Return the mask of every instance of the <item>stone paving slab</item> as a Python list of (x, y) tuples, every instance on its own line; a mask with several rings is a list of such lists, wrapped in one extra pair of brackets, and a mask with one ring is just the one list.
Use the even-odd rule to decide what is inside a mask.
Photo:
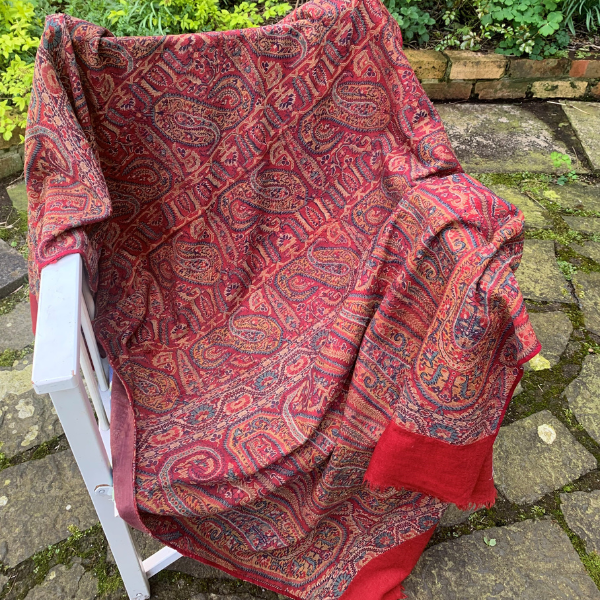
[(0, 368), (0, 400), (4, 398), (7, 394), (13, 394), (20, 395), (32, 389), (32, 384), (31, 380), (32, 370), (31, 355), (20, 361), (16, 361), (17, 364), (12, 368)]
[(27, 280), (27, 274), (28, 272), (26, 260), (15, 250), (8, 245), (4, 240), (0, 240), (0, 298), (4, 298), (24, 284)]
[(42, 583), (30, 590), (24, 600), (91, 600), (97, 597), (97, 582), (91, 572), (86, 572), (80, 563), (80, 559), (75, 559), (71, 565), (67, 566), (60, 564), (52, 568)]
[(0, 315), (0, 353), (8, 349), (19, 350), (33, 343), (34, 339), (31, 322), (30, 304), (27, 302), (18, 303), (11, 312)]
[(501, 428), (494, 445), (494, 477), (497, 489), (511, 502), (519, 504), (535, 502), (545, 494), (560, 488), (597, 467), (595, 457), (578, 443), (565, 426), (548, 411), (545, 410)]
[(525, 227), (535, 229), (548, 229), (552, 228), (552, 222), (545, 214), (545, 209), (536, 202), (513, 187), (502, 185), (494, 185), (489, 188), (503, 199), (518, 207), (523, 212), (525, 219)]
[(576, 492), (560, 495), (561, 503), (561, 509), (568, 525), (571, 530), (584, 540), (587, 553), (594, 552), (600, 555), (600, 490), (596, 490), (591, 492)]
[(581, 245), (577, 244), (571, 244), (570, 247), (576, 252), (599, 263), (600, 263), (600, 243), (592, 241), (584, 241)]
[(71, 451), (65, 451), (37, 460), (31, 461), (7, 468), (0, 472), (0, 562), (12, 567), (39, 551), (70, 536), (68, 528), (71, 524), (82, 530), (88, 529), (98, 521), (97, 516)]
[(554, 185), (549, 185), (549, 189), (544, 192), (544, 197), (548, 200), (564, 208), (577, 210), (594, 211), (600, 212), (600, 186), (595, 186), (576, 183), (572, 183), (564, 186)]
[(522, 261), (516, 275), (522, 294), (527, 299), (539, 301), (570, 303), (574, 301), (566, 280), (556, 262), (554, 244), (552, 240), (525, 239)]
[(8, 194), (12, 204), (15, 209), (20, 212), (27, 212), (28, 206), (28, 200), (26, 190), (26, 185), (24, 181), (23, 182), (9, 186), (6, 190)]
[(62, 428), (51, 401), (49, 395), (39, 395), (32, 389), (22, 395), (8, 394), (0, 400), (0, 451), (8, 458), (33, 447), (41, 444), (61, 434)]
[(529, 313), (530, 320), (537, 337), (542, 346), (540, 356), (548, 360), (550, 366), (556, 365), (559, 361), (562, 354), (566, 348), (573, 330), (572, 324), (568, 316), (564, 313), (560, 311), (553, 311), (542, 313)]
[(596, 355), (590, 355), (585, 358), (580, 375), (575, 380), (570, 383), (565, 392), (570, 408), (578, 421), (595, 440), (600, 444), (600, 356)]
[(452, 146), (465, 170), (472, 173), (493, 172), (502, 172), (506, 173), (527, 171), (553, 173), (555, 168), (550, 156), (553, 151), (569, 154), (570, 150), (560, 141), (546, 124), (527, 110), (515, 105), (487, 105), (463, 103), (459, 104), (440, 104), (436, 106), (448, 133)]
[(8, 458), (47, 441), (63, 433), (63, 431), (49, 395), (40, 395), (36, 394), (31, 382), (32, 366), (32, 354), (14, 362), (13, 368), (0, 370), (0, 451)]
[[(411, 575), (404, 582), (405, 591), (409, 600), (600, 600), (600, 592), (591, 580), (567, 536), (557, 524), (549, 520), (539, 521), (531, 520), (509, 526), (478, 531), (470, 535), (439, 544), (425, 551)], [(493, 547), (486, 545), (483, 537), (497, 541)]]
[(563, 109), (577, 135), (594, 170), (600, 170), (600, 104), (596, 103), (582, 102), (571, 101), (563, 104)]
[(448, 508), (444, 513), (440, 521), (440, 526), (445, 527), (449, 527), (458, 525), (463, 523), (467, 521), (471, 514), (475, 513), (475, 509), (469, 509), (464, 511), (459, 509), (455, 504), (451, 504)]
[(586, 273), (579, 271), (573, 277), (573, 283), (576, 294), (580, 302), (581, 309), (584, 315), (585, 325), (586, 329), (600, 336), (600, 273), (596, 272)]
[(0, 574), (0, 592), (1, 592), (4, 586), (8, 581), (8, 577), (5, 576)]
[(564, 216), (562, 217), (571, 229), (581, 232), (581, 233), (596, 234), (600, 233), (600, 218), (573, 216)]

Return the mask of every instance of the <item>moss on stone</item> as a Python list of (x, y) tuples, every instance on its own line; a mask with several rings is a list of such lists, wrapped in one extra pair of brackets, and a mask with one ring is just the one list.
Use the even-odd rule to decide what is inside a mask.
[(588, 554), (584, 541), (569, 528), (560, 509), (560, 498), (559, 494), (555, 494), (557, 506), (552, 512), (552, 516), (558, 523), (568, 536), (574, 548), (578, 554), (582, 562), (596, 586), (600, 589), (600, 556), (594, 552)]
[[(570, 215), (585, 217), (600, 217), (600, 213), (594, 211), (578, 210), (564, 207), (552, 200), (552, 191), (549, 186), (552, 182), (552, 177), (546, 174), (537, 174), (525, 172), (519, 173), (484, 173), (472, 175), (487, 186), (502, 185), (514, 187), (520, 192), (535, 201), (546, 210), (552, 223), (552, 229), (527, 230), (526, 237), (534, 239), (544, 239), (556, 241), (565, 246), (574, 243), (580, 243), (586, 240), (595, 240), (600, 236), (588, 233), (584, 233), (572, 230), (562, 217)], [(588, 258), (584, 266), (592, 270), (597, 269)]]
[(14, 364), (15, 360), (19, 360), (32, 353), (33, 351), (33, 345), (29, 345), (24, 348), (20, 350), (14, 350), (8, 349), (1, 353), (0, 354), (0, 367), (10, 367)]
[(27, 218), (27, 213), (14, 210), (10, 214), (9, 221), (5, 224), (0, 225), (0, 238), (6, 242), (26, 258), (28, 257), (27, 236), (28, 225)]
[(8, 243), (19, 240), (26, 237), (28, 228), (27, 213), (13, 209), (7, 222), (7, 223), (0, 226), (0, 239), (2, 239)]
[(4, 453), (0, 452), (0, 471), (10, 466), (10, 461), (9, 461)]
[(584, 318), (583, 314), (579, 307), (575, 305), (568, 305), (563, 307), (563, 311), (569, 318), (573, 326), (574, 330), (580, 330), (584, 329), (585, 325)]
[(65, 434), (55, 437), (38, 446), (32, 448), (8, 458), (4, 454), (0, 452), (0, 471), (7, 468), (33, 460), (39, 460), (51, 454), (55, 454), (62, 451), (67, 450), (69, 447)]
[(575, 547), (580, 557), (590, 576), (598, 588), (600, 589), (600, 555), (593, 553), (581, 552)]
[(59, 443), (61, 436), (57, 436), (47, 441), (35, 448), (31, 455), (30, 460), (38, 460), (43, 458), (53, 453), (54, 450)]
[(8, 590), (0, 594), (0, 599), (10, 598), (16, 600), (23, 600), (32, 588), (42, 583), (52, 568), (60, 563), (69, 566), (75, 557), (81, 558), (81, 562), (86, 570), (92, 570), (98, 579), (99, 591), (100, 595), (106, 595), (107, 586), (100, 583), (110, 579), (111, 575), (106, 573), (107, 569), (106, 558), (107, 543), (99, 523), (86, 531), (79, 531), (75, 526), (69, 529), (71, 535), (66, 539), (56, 544), (51, 545), (11, 569), (5, 567), (3, 573), (14, 581), (13, 586)]
[(589, 258), (578, 253), (570, 247), (560, 244), (559, 243), (556, 251), (557, 259), (570, 264), (577, 270), (587, 273), (592, 272), (600, 272), (600, 264)]
[(526, 173), (479, 173), (471, 175), (486, 186), (497, 185), (504, 185), (516, 187), (530, 174)]
[(8, 296), (0, 300), (0, 315), (8, 313), (14, 309), (17, 303), (29, 300), (29, 290), (27, 285), (23, 285), (23, 286)]

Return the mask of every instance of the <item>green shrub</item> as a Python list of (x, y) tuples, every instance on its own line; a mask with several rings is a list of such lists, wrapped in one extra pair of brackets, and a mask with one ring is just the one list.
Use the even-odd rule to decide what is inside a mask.
[(593, 32), (600, 30), (600, 2), (597, 0), (564, 0), (563, 5), (563, 12), (565, 16), (565, 22), (570, 31), (575, 35), (575, 23), (584, 25), (588, 31)]
[(35, 52), (39, 43), (39, 38), (34, 35), (35, 29), (35, 6), (29, 2), (21, 0), (0, 0), (0, 132), (5, 140), (9, 140), (16, 128), (24, 128), (26, 123), (26, 113), (29, 102), (33, 75)]
[[(31, 86), (35, 53), (46, 14), (64, 12), (107, 28), (117, 35), (158, 35), (217, 30), (241, 29), (258, 26), (281, 19), (292, 7), (288, 2), (279, 0), (257, 0), (252, 2), (236, 0), (0, 0), (0, 134), (7, 140), (11, 138), (16, 128), (24, 127)], [(600, 0), (383, 0), (402, 30), (405, 42), (414, 42), (420, 46), (436, 44), (436, 49), (454, 47), (479, 51), (484, 44), (502, 54), (539, 58), (563, 55), (577, 26), (593, 31), (600, 30)]]
[(228, 10), (220, 7), (218, 0), (92, 0), (69, 0), (66, 5), (66, 12), (72, 15), (105, 27), (118, 36), (141, 35), (160, 35), (219, 30), (240, 29), (258, 26), (283, 16), (292, 9), (289, 3), (272, 0), (257, 0), (257, 2), (243, 2)]
[(417, 0), (385, 0), (384, 3), (401, 28), (404, 40), (407, 41), (417, 40), (420, 45), (429, 41), (430, 37), (429, 31), (431, 26), (435, 24), (435, 20), (431, 17), (430, 13), (419, 6), (428, 5)]
[(496, 53), (519, 56), (526, 55), (535, 59), (561, 54), (568, 45), (570, 38), (564, 26), (564, 15), (559, 9), (562, 0), (468, 0), (454, 0), (442, 17), (445, 24), (451, 31), (438, 44), (438, 50), (454, 46), (466, 49), (478, 50), (486, 40), (497, 40)]

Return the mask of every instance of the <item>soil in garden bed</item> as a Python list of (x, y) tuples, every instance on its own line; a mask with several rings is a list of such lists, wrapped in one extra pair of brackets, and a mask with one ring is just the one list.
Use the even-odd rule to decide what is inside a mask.
[[(587, 31), (576, 31), (575, 35), (571, 37), (569, 45), (564, 54), (547, 58), (562, 58), (567, 57), (572, 60), (596, 60), (600, 59), (600, 34), (593, 34)], [(422, 49), (435, 49), (440, 40), (433, 39), (428, 43), (420, 47), (415, 40), (404, 42), (404, 48), (415, 50)], [(494, 53), (497, 46), (497, 40), (484, 40), (479, 52), (483, 52)], [(508, 58), (528, 58), (527, 54), (520, 57), (510, 56)], [(454, 50), (459, 48), (448, 47), (447, 50)]]

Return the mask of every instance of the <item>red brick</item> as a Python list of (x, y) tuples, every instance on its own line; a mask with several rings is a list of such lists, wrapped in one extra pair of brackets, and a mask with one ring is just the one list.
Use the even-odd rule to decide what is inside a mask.
[(446, 57), (440, 52), (432, 50), (413, 50), (407, 49), (403, 51), (419, 80), (428, 79), (440, 79), (444, 78), (448, 61)]
[(475, 85), (475, 92), (481, 100), (504, 99), (510, 99), (525, 98), (530, 82), (517, 81), (513, 81), (509, 79), (502, 79), (495, 81), (477, 82)]
[(487, 79), (498, 79), (504, 76), (508, 59), (502, 55), (467, 51), (446, 51), (445, 54), (451, 60), (450, 79), (454, 80)]
[(569, 60), (564, 57), (559, 59), (546, 59), (542, 60), (522, 59), (511, 59), (510, 64), (509, 72), (511, 78), (530, 78), (553, 77), (566, 75), (569, 67)]
[(465, 100), (469, 98), (471, 94), (473, 83), (464, 81), (440, 82), (435, 81), (431, 82), (424, 81), (422, 84), (425, 91), (431, 100)]
[(600, 60), (574, 60), (572, 63), (571, 68), (569, 73), (570, 77), (577, 77), (596, 78), (600, 77)]

